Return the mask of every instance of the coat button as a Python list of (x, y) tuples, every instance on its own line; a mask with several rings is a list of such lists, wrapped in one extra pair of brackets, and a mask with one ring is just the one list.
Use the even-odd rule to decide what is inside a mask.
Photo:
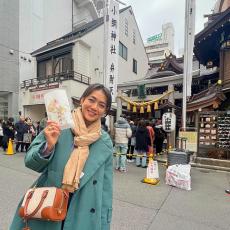
[(93, 180), (93, 185), (96, 185), (97, 184), (97, 180)]
[(93, 213), (95, 213), (95, 209), (93, 208), (91, 208), (90, 212)]

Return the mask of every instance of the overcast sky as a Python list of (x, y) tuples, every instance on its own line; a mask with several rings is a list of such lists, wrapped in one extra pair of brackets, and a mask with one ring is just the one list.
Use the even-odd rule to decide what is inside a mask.
[[(147, 38), (155, 34), (161, 33), (162, 30), (161, 25), (168, 22), (172, 22), (174, 27), (175, 33), (174, 41), (175, 53), (178, 54), (178, 49), (183, 48), (184, 39), (184, 35), (185, 1), (187, 0), (175, 0), (177, 1), (169, 0), (122, 0), (122, 2), (126, 3), (126, 6), (131, 5), (133, 10), (144, 42), (148, 39)], [(209, 14), (213, 8), (215, 4), (216, 0), (196, 0), (196, 22), (195, 29), (196, 33), (203, 29), (204, 22), (208, 20), (203, 17), (204, 14)]]

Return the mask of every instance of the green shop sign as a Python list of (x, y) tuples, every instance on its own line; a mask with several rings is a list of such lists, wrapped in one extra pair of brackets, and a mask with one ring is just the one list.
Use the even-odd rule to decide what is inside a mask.
[(148, 38), (147, 41), (148, 43), (161, 40), (162, 38), (162, 33), (158, 34), (157, 34)]

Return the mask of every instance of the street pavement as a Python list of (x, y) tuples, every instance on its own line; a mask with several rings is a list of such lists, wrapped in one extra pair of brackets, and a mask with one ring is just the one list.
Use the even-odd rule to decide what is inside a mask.
[[(191, 177), (192, 175), (192, 191), (187, 191), (179, 189), (166, 185), (164, 181), (165, 173), (166, 168), (159, 163), (160, 179), (160, 183), (155, 186), (144, 184), (140, 182), (146, 174), (146, 169), (138, 168), (132, 163), (127, 163), (128, 169), (127, 173), (114, 172), (113, 216), (111, 230), (207, 230), (230, 230), (230, 196), (225, 194), (224, 190), (230, 187), (230, 173), (213, 171), (204, 169), (192, 168)], [(21, 197), (28, 187), (37, 178), (38, 174), (24, 167), (24, 153), (18, 153), (12, 156), (5, 155), (0, 150), (0, 230), (8, 230), (17, 205)]]

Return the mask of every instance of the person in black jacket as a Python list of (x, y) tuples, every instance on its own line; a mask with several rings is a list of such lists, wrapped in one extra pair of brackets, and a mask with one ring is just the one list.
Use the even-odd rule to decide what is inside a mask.
[(105, 117), (101, 117), (101, 127), (104, 131), (108, 132), (108, 126), (106, 124), (106, 118)]
[(21, 116), (19, 121), (15, 124), (15, 129), (17, 133), (16, 134), (16, 142), (17, 140), (16, 148), (16, 152), (20, 151), (19, 150), (19, 146), (21, 148), (21, 152), (24, 152), (24, 145), (23, 141), (24, 133), (26, 132), (25, 127), (25, 120), (23, 116)]
[(155, 142), (156, 150), (156, 154), (162, 154), (163, 143), (165, 138), (166, 138), (166, 134), (162, 127), (161, 120), (157, 120), (154, 130), (155, 132)]
[[(146, 127), (146, 124), (144, 120), (140, 120), (138, 124), (138, 126), (136, 132), (136, 144), (135, 149), (137, 153), (136, 162), (136, 166), (138, 167), (142, 166), (143, 167), (147, 167), (146, 160), (147, 153), (148, 151), (148, 147), (151, 143), (148, 130)], [(138, 155), (142, 155), (143, 156), (138, 156)]]
[(8, 120), (2, 124), (3, 134), (2, 146), (5, 152), (8, 146), (9, 139), (11, 139), (13, 142), (14, 138), (15, 131), (14, 124), (14, 119), (12, 118), (8, 118)]
[(4, 120), (0, 119), (0, 147), (2, 147), (3, 133), (3, 129), (2, 124), (3, 126), (3, 121)]

